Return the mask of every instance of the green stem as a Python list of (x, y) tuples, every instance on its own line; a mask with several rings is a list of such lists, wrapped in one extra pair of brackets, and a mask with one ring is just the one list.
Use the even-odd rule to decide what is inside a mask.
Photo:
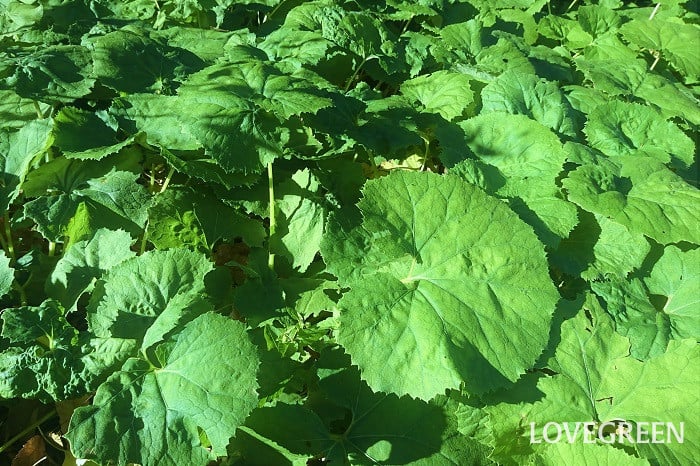
[(345, 86), (344, 91), (347, 92), (350, 88), (352, 84), (357, 76), (359, 72), (365, 64), (366, 63), (370, 60), (378, 57), (374, 55), (370, 55), (362, 61), (358, 67), (354, 70), (353, 74), (348, 81)]
[(40, 119), (44, 119), (44, 116), (42, 112), (39, 104), (37, 101), (33, 101), (34, 107), (36, 111), (39, 120)]
[(171, 167), (161, 188), (159, 192), (161, 193), (164, 192), (167, 188), (172, 178), (175, 171), (174, 167)]
[(6, 241), (4, 235), (0, 234), (0, 247), (2, 247), (3, 251), (8, 251), (8, 246)]
[(280, 8), (285, 2), (284, 0), (278, 4), (270, 13), (266, 14), (263, 20), (263, 24), (265, 22), (275, 15)]
[(7, 248), (6, 250), (13, 262), (16, 258), (15, 252), (10, 225), (10, 220), (9, 213), (7, 210), (4, 215), (4, 229), (6, 237), (6, 244)]
[(573, 0), (569, 5), (566, 10), (566, 12), (567, 12), (573, 8), (576, 4), (579, 1), (577, 0)]
[(275, 207), (274, 182), (272, 164), (271, 162), (267, 164), (269, 195), (269, 218), (270, 222), (269, 229), (268, 252), (268, 266), (270, 270), (274, 270), (275, 257), (272, 251), (272, 238), (274, 237), (276, 230)]
[(404, 25), (401, 31), (400, 35), (402, 35), (407, 29), (411, 22), (414, 17), (413, 16), (407, 20)]
[(148, 227), (149, 223), (147, 219), (146, 225), (144, 226), (144, 230), (143, 235), (141, 241), (139, 252), (139, 255), (143, 255), (145, 251), (147, 245), (148, 231)]
[(660, 59), (661, 55), (660, 52), (656, 52), (654, 61), (650, 67), (650, 71), (653, 71), (655, 67), (658, 63)]
[(423, 138), (425, 146), (425, 149), (422, 163), (421, 167), (419, 171), (424, 171), (429, 154), (429, 141), (427, 138)]
[(49, 257), (53, 257), (55, 254), (56, 246), (56, 242), (50, 241), (49, 240), (48, 255)]
[(657, 2), (657, 3), (655, 7), (650, 15), (649, 20), (651, 20), (654, 18), (658, 11), (661, 5), (661, 2)]
[(57, 414), (55, 411), (51, 411), (16, 435), (6, 442), (4, 445), (0, 446), (0, 453), (1, 453), (18, 441), (24, 437), (36, 428), (45, 422), (57, 416)]

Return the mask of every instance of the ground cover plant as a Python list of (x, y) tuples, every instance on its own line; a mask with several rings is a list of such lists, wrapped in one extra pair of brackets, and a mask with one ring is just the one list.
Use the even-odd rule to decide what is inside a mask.
[[(512, 465), (690, 465), (700, 457), (700, 201), (696, 144), (699, 119), (700, 20), (696, 1), (347, 0), (0, 0), (0, 309), (0, 464), (92, 465)], [(572, 426), (555, 442), (556, 426)], [(649, 425), (673, 430), (648, 434)]]

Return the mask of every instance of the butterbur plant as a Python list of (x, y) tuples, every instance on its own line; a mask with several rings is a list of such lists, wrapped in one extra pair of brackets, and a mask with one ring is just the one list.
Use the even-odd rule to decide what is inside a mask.
[(421, 0), (417, 1), (74, 1), (4, 0), (0, 18), (0, 463), (17, 465), (164, 466), (311, 465), (689, 465), (700, 456), (700, 201), (697, 152), (700, 16), (695, 2)]

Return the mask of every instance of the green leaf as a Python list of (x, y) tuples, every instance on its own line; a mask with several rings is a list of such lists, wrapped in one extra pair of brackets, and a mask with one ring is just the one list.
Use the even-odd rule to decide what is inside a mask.
[[(54, 119), (54, 144), (59, 147), (67, 158), (100, 160), (107, 156), (118, 152), (128, 145), (133, 143), (133, 138), (128, 138), (122, 141), (118, 141), (116, 131), (112, 128), (95, 113), (83, 111), (72, 107), (64, 107)], [(85, 138), (85, 133), (90, 134), (90, 138)]]
[(602, 5), (582, 5), (577, 10), (577, 20), (583, 29), (595, 38), (604, 34), (615, 31), (619, 28), (622, 22), (620, 16), (616, 11)]
[[(340, 301), (340, 329), (337, 337), (374, 390), (429, 399), (449, 388), (457, 388), (463, 382), (469, 392), (480, 393), (505, 385), (516, 379), (533, 364), (548, 338), (550, 317), (559, 296), (549, 278), (542, 247), (530, 228), (521, 221), (501, 202), (456, 178), (423, 173), (399, 172), (366, 184), (363, 198), (358, 205), (363, 217), (362, 225), (329, 226), (321, 250), (330, 271), (338, 277), (341, 285), (351, 288)], [(339, 217), (341, 224), (351, 220)]]
[(120, 125), (128, 130), (131, 135), (143, 131), (146, 135), (146, 140), (150, 144), (170, 149), (185, 150), (195, 150), (201, 147), (195, 138), (187, 132), (183, 124), (178, 118), (178, 114), (182, 110), (179, 99), (175, 96), (171, 96), (148, 94), (134, 94), (127, 97), (115, 100), (112, 110), (118, 118), (124, 116), (120, 120)]
[[(254, 104), (258, 107), (275, 115), (283, 121), (293, 115), (299, 115), (303, 113), (314, 113), (323, 108), (330, 106), (332, 102), (316, 84), (299, 77), (284, 74), (271, 65), (261, 61), (253, 61), (246, 63), (225, 64), (213, 65), (191, 76), (180, 91), (181, 95), (196, 98), (198, 94), (210, 93), (210, 97), (214, 97), (217, 93), (233, 93), (234, 97)], [(204, 99), (211, 102), (211, 98)]]
[[(429, 465), (434, 464), (489, 464), (487, 449), (473, 440), (458, 433), (451, 405), (443, 399), (429, 403), (389, 394), (375, 393), (360, 379), (358, 369), (348, 366), (348, 357), (336, 350), (324, 353), (319, 361), (319, 390), (305, 407), (279, 403), (273, 407), (265, 407), (255, 410), (232, 442), (232, 446), (248, 464), (262, 464), (259, 455), (265, 458), (322, 456), (329, 462), (364, 465), (387, 464)], [(292, 464), (290, 460), (284, 461), (277, 459), (278, 464)]]
[(4, 10), (0, 15), (0, 29), (4, 32), (15, 32), (20, 30), (25, 27), (33, 25), (38, 22), (42, 18), (44, 11), (42, 3), (27, 3), (16, 0), (6, 0), (4, 3)]
[[(282, 125), (280, 120), (298, 112), (312, 112), (330, 104), (330, 99), (317, 98), (303, 90), (296, 90), (294, 85), (311, 86), (275, 72), (271, 66), (261, 63), (253, 63), (248, 65), (238, 64), (213, 65), (193, 75), (180, 89), (181, 120), (187, 129), (201, 144), (210, 156), (229, 172), (259, 172), (268, 163), (282, 154), (284, 145), (288, 140), (290, 131)], [(303, 105), (307, 97), (309, 106)]]
[(573, 115), (573, 110), (557, 85), (531, 74), (520, 73), (515, 71), (507, 71), (484, 87), (481, 94), (483, 107), (482, 112), (502, 112), (525, 115), (547, 127), (562, 134), (570, 136), (576, 136), (577, 125)]
[(651, 247), (643, 234), (630, 232), (628, 228), (601, 215), (593, 215), (587, 212), (581, 212), (579, 216), (580, 222), (567, 238), (562, 241), (557, 251), (551, 258), (551, 263), (556, 264), (564, 271), (573, 276), (578, 275), (587, 280), (595, 280), (610, 276), (625, 278), (633, 270), (641, 267), (643, 262)]
[(11, 290), (14, 279), (14, 269), (10, 265), (10, 259), (6, 256), (4, 251), (0, 251), (0, 299), (4, 296)]
[(580, 49), (587, 46), (592, 42), (593, 38), (582, 26), (579, 22), (559, 16), (553, 15), (547, 15), (538, 23), (538, 32), (543, 36), (563, 42), (566, 47), (570, 50)]
[(683, 252), (677, 247), (672, 245), (665, 248), (664, 254), (654, 266), (649, 277), (644, 280), (651, 295), (656, 295), (665, 298), (662, 309), (663, 313), (667, 315), (671, 323), (670, 327), (673, 338), (694, 338), (700, 341), (700, 315), (697, 311), (700, 301), (700, 248)]
[(658, 107), (665, 118), (680, 117), (696, 125), (700, 125), (700, 100), (693, 94), (691, 90), (679, 83), (667, 79), (659, 75), (653, 74), (648, 74), (641, 86), (637, 89), (635, 94), (640, 98), (645, 100)]
[[(623, 464), (626, 466), (647, 466), (651, 463), (644, 458), (640, 458), (622, 449), (611, 448), (607, 446), (592, 444), (583, 444), (582, 442), (570, 443), (561, 442), (553, 444), (548, 448), (537, 455), (537, 464), (552, 466), (563, 464), (574, 466), (588, 466), (595, 465), (604, 466), (614, 464)], [(571, 430), (576, 429), (572, 425)]]
[(320, 248), (327, 213), (324, 207), (324, 200), (319, 192), (319, 181), (306, 169), (295, 172), (290, 179), (280, 184), (275, 192), (276, 198), (275, 205), (283, 215), (277, 221), (277, 236), (272, 239), (272, 246), (275, 251), (288, 257), (293, 268), (298, 268), (300, 272), (304, 272), (313, 261)]
[(694, 227), (700, 220), (696, 207), (700, 198), (700, 191), (669, 170), (654, 159), (646, 157), (618, 157), (618, 162), (600, 159), (598, 165), (584, 165), (571, 172), (563, 184), (568, 191), (569, 199), (587, 211), (608, 217), (612, 220), (625, 226), (632, 232), (642, 233), (663, 244), (681, 241), (689, 241), (700, 245), (700, 231)]
[(174, 187), (158, 195), (149, 211), (148, 239), (160, 249), (185, 246), (189, 246), (211, 252), (216, 242), (223, 239), (231, 241), (240, 236), (248, 246), (261, 246), (266, 235), (264, 228), (260, 222), (243, 216), (214, 197), (201, 194), (197, 195), (190, 189)]
[[(533, 64), (527, 59), (527, 53), (522, 50), (512, 41), (505, 37), (501, 37), (496, 44), (481, 49), (476, 58), (478, 69), (492, 75), (497, 75), (509, 70), (513, 70), (520, 73), (533, 74), (535, 71)], [(489, 81), (493, 78), (490, 77), (484, 81)]]
[(182, 465), (203, 466), (218, 456), (224, 456), (229, 439), (255, 405), (257, 384), (255, 376), (259, 363), (256, 349), (247, 337), (244, 325), (219, 315), (208, 313), (197, 318), (157, 348), (157, 361), (131, 358), (99, 388), (91, 406), (77, 409), (72, 417), (67, 437), (76, 457), (92, 459), (100, 463), (113, 462), (117, 464), (136, 463), (146, 466), (178, 466)]
[(115, 171), (102, 178), (88, 180), (88, 188), (76, 191), (78, 194), (94, 201), (116, 213), (125, 219), (129, 219), (138, 226), (143, 227), (147, 218), (147, 207), (150, 202), (150, 198), (144, 187), (136, 183), (138, 175), (129, 172)]
[(430, 42), (432, 51), (436, 59), (441, 62), (445, 61), (450, 62), (454, 61), (465, 62), (470, 62), (469, 58), (476, 57), (486, 44), (484, 44), (483, 35), (483, 26), (482, 22), (476, 19), (471, 19), (467, 21), (448, 25), (439, 30), (439, 40)]
[[(456, 172), (465, 179), (484, 188), (488, 193), (501, 198), (509, 199), (511, 207), (523, 220), (532, 226), (540, 239), (548, 246), (553, 247), (573, 229), (577, 222), (575, 206), (563, 199), (563, 195), (555, 182), (563, 167), (566, 156), (560, 141), (554, 133), (538, 123), (524, 116), (493, 112), (483, 114), (460, 123), (460, 127), (464, 132), (465, 142), (478, 159), (474, 161), (468, 158), (460, 167), (456, 167)], [(478, 177), (484, 179), (482, 183), (477, 182)]]
[(255, 41), (255, 36), (246, 30), (228, 31), (177, 26), (172, 26), (158, 31), (150, 31), (153, 38), (162, 38), (166, 40), (171, 47), (175, 47), (186, 50), (194, 54), (209, 65), (225, 55), (226, 50), (234, 45), (246, 44), (254, 45)]
[(631, 348), (630, 353), (633, 357), (644, 360), (664, 353), (672, 337), (670, 328), (671, 324), (669, 316), (659, 312), (650, 302), (648, 291), (641, 280), (637, 278), (626, 280), (618, 278), (612, 278), (606, 281), (592, 282), (591, 289), (605, 301), (607, 311), (615, 321), (617, 333), (629, 338)]
[(279, 279), (275, 272), (271, 270), (268, 264), (268, 256), (267, 251), (259, 249), (251, 251), (246, 266), (250, 277), (241, 285), (236, 287), (233, 292), (233, 303), (237, 311), (244, 317), (247, 324), (253, 328), (257, 327), (263, 322), (275, 317), (279, 317), (285, 307), (284, 292)]
[[(24, 98), (12, 91), (8, 90), (0, 90), (0, 118), (3, 122), (3, 127), (9, 130), (18, 130), (31, 121), (36, 120), (38, 111), (42, 114), (48, 113), (48, 106), (44, 104), (40, 104), (32, 99)], [(39, 105), (39, 109), (36, 108), (35, 102)]]
[(55, 301), (48, 300), (37, 307), (25, 307), (5, 309), (2, 315), (3, 324), (2, 337), (8, 339), (10, 344), (0, 355), (1, 370), (0, 395), (4, 398), (37, 398), (45, 402), (75, 398), (95, 389), (106, 377), (110, 370), (116, 369), (134, 349), (134, 344), (125, 340), (92, 338), (84, 333), (80, 333), (66, 321), (64, 309)]
[[(553, 357), (546, 364), (556, 374), (537, 378), (536, 390), (540, 393), (539, 400), (511, 403), (503, 402), (484, 408), (490, 416), (494, 442), (505, 457), (514, 453), (528, 457), (535, 453), (551, 458), (551, 464), (557, 464), (554, 460), (560, 454), (559, 464), (571, 455), (571, 447), (563, 448), (544, 442), (534, 444), (530, 442), (530, 422), (541, 428), (548, 422), (593, 422), (598, 423), (621, 420), (631, 423), (633, 439), (640, 422), (673, 422), (676, 427), (685, 422), (685, 443), (636, 444), (637, 453), (651, 462), (683, 464), (692, 458), (697, 450), (698, 416), (700, 354), (696, 341), (670, 342), (667, 352), (642, 363), (630, 356), (628, 339), (614, 333), (610, 319), (589, 300), (586, 309), (562, 324), (560, 342)], [(595, 443), (585, 445), (589, 455), (600, 464), (615, 447), (597, 440), (597, 428), (593, 436)], [(674, 387), (673, 401), (669, 403), (650, 403), (649, 400), (666, 399), (667, 387)], [(583, 444), (582, 431), (576, 444)]]
[(667, 60), (685, 79), (685, 83), (696, 83), (700, 78), (700, 55), (696, 47), (688, 46), (696, 41), (700, 32), (700, 28), (695, 24), (686, 24), (679, 20), (662, 20), (657, 18), (653, 20), (633, 20), (622, 26), (620, 31), (626, 40), (639, 47), (660, 53), (662, 59)]
[(67, 309), (72, 309), (83, 293), (92, 291), (95, 280), (100, 278), (103, 274), (117, 265), (135, 255), (130, 249), (133, 240), (129, 234), (122, 230), (112, 231), (104, 229), (99, 229), (90, 240), (81, 241), (72, 245), (59, 260), (47, 281), (45, 287), (47, 295), (57, 300)]
[(473, 103), (474, 97), (470, 84), (471, 79), (467, 75), (446, 71), (438, 71), (431, 74), (404, 81), (401, 87), (401, 92), (411, 103), (418, 102), (422, 111), (441, 114), (447, 121), (464, 116)]
[(157, 195), (149, 211), (149, 220), (147, 228), (148, 240), (159, 249), (164, 249), (187, 246), (203, 252), (209, 250), (211, 246), (207, 242), (200, 223), (194, 211), (194, 199), (190, 190), (171, 188)]
[(313, 31), (295, 30), (282, 27), (269, 34), (259, 46), (263, 50), (272, 58), (284, 60), (288, 62), (294, 63), (297, 67), (305, 65), (316, 65), (327, 56), (328, 51), (334, 44), (327, 39), (318, 31)]
[(260, 178), (260, 173), (244, 173), (240, 172), (230, 173), (220, 166), (217, 161), (203, 153), (203, 151), (171, 151), (166, 149), (162, 149), (161, 154), (164, 158), (176, 171), (189, 176), (213, 184), (215, 188), (217, 184), (228, 190), (240, 186), (252, 184)]
[(22, 186), (23, 193), (27, 197), (38, 197), (57, 192), (69, 194), (87, 187), (89, 180), (104, 177), (113, 171), (120, 171), (136, 173), (140, 173), (141, 169), (140, 163), (142, 155), (137, 151), (127, 149), (119, 153), (105, 158), (99, 161), (70, 159), (63, 157), (58, 157), (33, 169), (27, 176)]
[(664, 163), (670, 162), (677, 167), (686, 168), (694, 162), (695, 145), (689, 137), (673, 123), (665, 121), (656, 111), (649, 107), (637, 104), (613, 101), (594, 109), (590, 114), (584, 130), (590, 145), (611, 157), (631, 155), (652, 157)]
[[(146, 32), (134, 28), (119, 30), (92, 38), (89, 42), (94, 62), (94, 74), (104, 84), (117, 90), (133, 93), (151, 90), (167, 94), (172, 93), (173, 87), (187, 75), (202, 68), (204, 63), (195, 55), (185, 50), (159, 44), (148, 37)], [(134, 66), (134, 57), (138, 57), (138, 66)]]
[(211, 304), (206, 301), (204, 277), (214, 266), (204, 255), (185, 249), (171, 249), (166, 251), (150, 251), (122, 262), (110, 269), (97, 283), (89, 304), (87, 318), (90, 330), (97, 336), (133, 339), (145, 349), (157, 344), (171, 332), (199, 315), (211, 310)]
[[(666, 119), (677, 116), (696, 124), (700, 124), (700, 112), (698, 99), (693, 94), (691, 90), (679, 83), (648, 70), (648, 65), (644, 60), (632, 58), (616, 58), (576, 59), (576, 65), (594, 83), (595, 87), (613, 95), (636, 96), (658, 107), (661, 113)], [(618, 41), (610, 46), (622, 47), (622, 43)]]
[(51, 143), (51, 120), (35, 120), (22, 127), (19, 131), (9, 134), (0, 134), (0, 168), (2, 172), (0, 180), (0, 210), (5, 211), (18, 195), (20, 186), (24, 180), (34, 159), (46, 151)]
[(37, 51), (27, 54), (22, 54), (14, 60), (14, 73), (9, 77), (5, 78), (5, 84), (11, 87), (20, 96), (46, 102), (70, 102), (88, 94), (95, 82), (92, 76), (92, 60), (89, 51), (84, 47), (76, 45), (56, 45), (47, 47), (39, 47)]
[[(607, 57), (601, 58), (596, 56), (595, 58), (588, 56), (584, 57), (579, 57), (575, 62), (578, 69), (583, 72), (587, 79), (593, 82), (595, 88), (615, 96), (622, 95), (629, 95), (634, 94), (648, 74), (647, 65), (644, 60), (632, 58)], [(622, 43), (618, 41), (611, 44), (615, 51), (619, 47), (624, 47)]]
[(594, 88), (579, 86), (566, 86), (567, 95), (567, 99), (574, 109), (583, 113), (587, 114), (600, 105), (605, 104), (609, 102), (609, 98), (603, 91)]
[[(95, 231), (100, 228), (116, 229), (123, 228), (136, 237), (141, 233), (147, 219), (147, 209), (151, 200), (144, 187), (136, 183), (139, 175), (128, 172), (116, 171), (99, 178), (87, 180), (88, 188), (74, 190), (69, 194), (60, 194), (56, 196), (44, 196), (26, 203), (24, 207), (24, 215), (35, 222), (39, 231), (50, 241), (62, 241), (77, 214), (79, 219), (90, 222), (79, 227), (73, 223), (72, 231), (80, 230), (84, 232)], [(69, 178), (75, 174), (68, 174)], [(85, 211), (80, 209), (87, 209), (87, 216)]]

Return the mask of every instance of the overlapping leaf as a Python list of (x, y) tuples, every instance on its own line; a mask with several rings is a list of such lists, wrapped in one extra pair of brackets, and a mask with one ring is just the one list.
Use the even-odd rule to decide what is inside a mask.
[[(25, 204), (24, 215), (32, 219), (41, 233), (52, 241), (62, 241), (69, 231), (72, 222), (80, 222), (79, 229), (93, 233), (100, 228), (118, 229), (123, 228), (136, 235), (140, 233), (147, 219), (147, 210), (150, 199), (145, 189), (136, 183), (137, 175), (129, 172), (115, 171), (100, 178), (87, 180), (88, 187), (52, 196), (40, 197)], [(84, 238), (73, 238), (73, 240), (79, 240)]]
[(76, 45), (57, 45), (48, 47), (43, 47), (31, 53), (21, 55), (14, 59), (12, 64), (13, 72), (10, 76), (4, 79), (4, 85), (12, 88), (20, 96), (51, 103), (58, 102), (69, 102), (87, 95), (95, 82), (92, 72), (92, 57), (89, 51), (84, 47)]
[(10, 259), (5, 254), (3, 250), (0, 254), (0, 299), (4, 296), (11, 290), (12, 284), (14, 280), (14, 271), (10, 264)]
[(577, 127), (573, 112), (565, 98), (563, 93), (555, 84), (545, 80), (537, 79), (536, 75), (519, 73), (512, 71), (507, 71), (485, 87), (481, 92), (483, 111), (497, 111), (526, 115), (544, 125), (562, 134), (575, 136)]
[(160, 194), (149, 211), (148, 238), (160, 249), (184, 246), (189, 246), (210, 252), (219, 240), (233, 241), (238, 236), (251, 246), (261, 246), (265, 233), (263, 227), (259, 222), (245, 217), (213, 197), (195, 196), (191, 190), (174, 188)]
[(665, 163), (672, 163), (677, 166), (683, 167), (693, 163), (695, 148), (694, 142), (672, 123), (666, 121), (650, 108), (642, 105), (614, 101), (599, 107), (590, 113), (585, 129), (590, 146), (612, 157), (618, 156), (635, 155), (651, 157)]
[(78, 242), (73, 245), (57, 263), (46, 284), (46, 291), (49, 296), (57, 300), (67, 309), (71, 309), (83, 293), (91, 291), (95, 280), (99, 278), (111, 268), (135, 255), (129, 248), (132, 242), (131, 236), (126, 232), (122, 230), (113, 231), (102, 229), (97, 231), (91, 239)]
[(282, 125), (287, 118), (304, 113), (313, 113), (331, 104), (331, 100), (321, 91), (303, 79), (284, 75), (269, 64), (262, 62), (214, 65), (192, 75), (180, 90), (180, 108), (188, 109), (180, 116), (187, 130), (204, 146), (208, 153), (227, 171), (250, 172), (258, 171), (269, 162), (283, 153), (283, 146), (290, 139), (289, 130)]
[(647, 49), (660, 54), (662, 58), (669, 61), (673, 67), (679, 71), (687, 82), (697, 82), (700, 77), (700, 55), (696, 48), (688, 45), (697, 40), (700, 30), (696, 24), (686, 24), (681, 21), (656, 19), (647, 21), (637, 20), (631, 21), (622, 26), (621, 31), (625, 39), (641, 48)]
[(456, 171), (465, 179), (484, 188), (490, 194), (509, 199), (512, 208), (527, 222), (533, 226), (540, 239), (550, 246), (556, 245), (560, 238), (566, 237), (577, 222), (575, 206), (565, 200), (555, 181), (562, 169), (566, 156), (556, 135), (540, 124), (522, 115), (513, 115), (500, 112), (484, 113), (459, 124), (464, 132), (464, 141), (478, 159), (466, 159)]
[(442, 71), (405, 81), (400, 88), (403, 95), (412, 102), (419, 102), (425, 111), (429, 112), (438, 113), (448, 120), (463, 116), (463, 115), (473, 102), (473, 93), (471, 89), (469, 77), (463, 74)]
[(2, 337), (10, 341), (7, 346), (3, 345), (0, 357), (2, 376), (0, 387), (0, 396), (4, 398), (38, 398), (47, 402), (74, 398), (93, 390), (135, 350), (132, 341), (115, 338), (95, 338), (88, 334), (81, 333), (67, 322), (64, 309), (56, 301), (48, 300), (37, 307), (22, 307), (3, 310)]
[(37, 120), (29, 123), (16, 132), (11, 134), (3, 133), (0, 137), (0, 162), (2, 170), (0, 188), (0, 205), (5, 211), (19, 193), (20, 186), (28, 173), (30, 165), (36, 157), (40, 155), (47, 149), (51, 142), (51, 122), (47, 120)]
[[(689, 388), (698, 384), (698, 369), (700, 358), (697, 345), (689, 340), (671, 343), (666, 353), (643, 363), (628, 355), (629, 343), (625, 338), (615, 334), (610, 319), (597, 307), (589, 301), (586, 305), (588, 312), (581, 312), (561, 325), (561, 340), (555, 354), (546, 365), (557, 374), (538, 378), (535, 388), (542, 398), (535, 402), (501, 403), (486, 409), (490, 416), (494, 439), (497, 445), (514, 449), (509, 452), (525, 456), (540, 455), (562, 461), (581, 446), (557, 447), (548, 443), (529, 444), (529, 423), (533, 422), (541, 428), (547, 422), (604, 422), (616, 420), (626, 420), (634, 428), (630, 435), (636, 436), (637, 422), (671, 422), (675, 425), (685, 424), (686, 443), (637, 444), (637, 452), (650, 460), (681, 463), (688, 461), (697, 447), (691, 438), (700, 427), (697, 422), (698, 406), (698, 392)], [(591, 458), (605, 459), (609, 449), (594, 448), (610, 440), (605, 438), (584, 446)], [(662, 404), (649, 404), (646, 400), (656, 398), (671, 385), (677, 388), (676, 397)], [(523, 387), (521, 393), (528, 390)]]
[(614, 221), (627, 227), (630, 231), (642, 233), (663, 244), (680, 241), (700, 242), (700, 234), (694, 226), (700, 219), (697, 208), (700, 197), (700, 191), (654, 159), (646, 157), (620, 157), (618, 162), (600, 160), (598, 165), (584, 165), (573, 171), (563, 183), (569, 194), (568, 198), (590, 212), (607, 216)]
[(490, 464), (485, 448), (473, 440), (460, 435), (456, 430), (456, 421), (450, 409), (452, 404), (443, 399), (429, 403), (390, 395), (374, 393), (360, 378), (357, 369), (347, 367), (347, 358), (335, 351), (323, 356), (319, 363), (319, 393), (316, 399), (305, 407), (284, 404), (256, 409), (240, 431), (233, 443), (245, 460), (257, 464), (265, 461), (288, 465), (312, 455), (343, 464), (373, 465), (378, 463), (427, 465), (435, 463), (457, 465), (469, 460), (477, 464)]
[(176, 329), (199, 315), (213, 309), (204, 296), (205, 285), (204, 276), (214, 267), (203, 254), (183, 249), (171, 249), (166, 251), (152, 251), (125, 261), (111, 268), (96, 285), (88, 310), (88, 322), (90, 330), (97, 336), (105, 337), (109, 336), (132, 339), (145, 349), (158, 343)]
[[(150, 90), (171, 94), (186, 75), (202, 68), (204, 64), (197, 56), (186, 50), (167, 46), (150, 39), (145, 31), (134, 28), (127, 28), (96, 37), (89, 42), (93, 59), (93, 73), (102, 83), (117, 90), (132, 93)], [(138, 56), (139, 66), (134, 68), (132, 59)]]
[(76, 455), (103, 463), (127, 464), (136, 463), (146, 466), (178, 466), (183, 464), (203, 466), (216, 457), (225, 455), (229, 439), (255, 405), (257, 383), (255, 378), (259, 361), (255, 347), (247, 338), (243, 325), (219, 315), (207, 313), (190, 322), (181, 330), (156, 348), (154, 359), (131, 358), (98, 389), (92, 405), (78, 409), (72, 417), (67, 436)]

